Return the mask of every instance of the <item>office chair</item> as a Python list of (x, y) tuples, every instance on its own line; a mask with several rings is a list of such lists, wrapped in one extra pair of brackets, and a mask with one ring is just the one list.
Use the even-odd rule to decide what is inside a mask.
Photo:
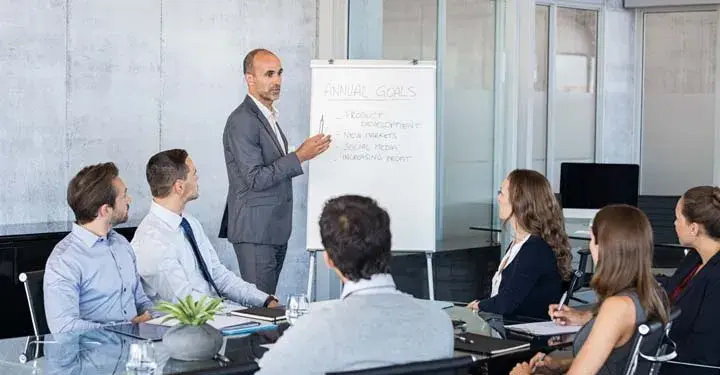
[(43, 284), (44, 270), (40, 270), (38, 271), (26, 272), (19, 274), (19, 281), (23, 283), (30, 313), (30, 318), (32, 323), (34, 335), (38, 336), (50, 333), (45, 316), (44, 303)]
[(677, 356), (676, 348), (676, 344), (670, 339), (669, 334), (673, 321), (679, 317), (681, 313), (681, 309), (677, 307), (673, 307), (670, 313), (668, 322), (664, 325), (659, 321), (653, 321), (637, 326), (638, 334), (634, 340), (632, 346), (632, 351), (625, 366), (624, 375), (642, 374), (655, 375), (659, 372), (662, 363), (670, 361)]
[(326, 375), (394, 375), (417, 374), (439, 375), (443, 374), (467, 374), (477, 359), (473, 356), (469, 355), (467, 356), (411, 363), (366, 369), (341, 372), (330, 372)]
[(570, 282), (564, 283), (563, 287), (567, 292), (567, 299), (568, 301), (572, 300), (584, 304), (588, 304), (590, 302), (573, 296), (573, 294), (589, 284), (588, 280), (592, 273), (588, 274), (586, 271), (587, 264), (590, 253), (588, 249), (583, 249), (578, 251), (580, 257), (578, 269), (573, 271), (573, 277)]

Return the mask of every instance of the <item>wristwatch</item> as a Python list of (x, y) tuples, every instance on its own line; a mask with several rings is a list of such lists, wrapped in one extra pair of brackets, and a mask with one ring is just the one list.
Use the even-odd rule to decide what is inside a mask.
[(273, 301), (280, 303), (279, 302), (279, 301), (275, 296), (271, 295), (269, 295), (265, 301), (263, 305), (263, 307), (268, 307), (269, 304)]

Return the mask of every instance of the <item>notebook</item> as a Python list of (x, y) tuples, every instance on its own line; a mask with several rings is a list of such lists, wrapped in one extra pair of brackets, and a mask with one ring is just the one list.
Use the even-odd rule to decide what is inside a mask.
[[(222, 330), (226, 328), (231, 326), (235, 326), (246, 323), (253, 322), (249, 319), (236, 316), (219, 315), (219, 314), (214, 316), (212, 320), (207, 321), (207, 324), (219, 330)], [(163, 316), (147, 321), (147, 324), (164, 326), (169, 327), (176, 326), (179, 322), (175, 319), (171, 319), (167, 321), (163, 322), (166, 316)]]
[(251, 307), (251, 308), (236, 310), (230, 312), (230, 314), (246, 318), (266, 321), (274, 323), (282, 322), (286, 320), (285, 313), (285, 309), (276, 308), (256, 307)]
[(520, 324), (506, 325), (504, 329), (512, 331), (536, 336), (551, 336), (569, 334), (577, 333), (581, 328), (581, 326), (566, 326), (558, 325), (551, 321), (545, 321), (541, 322), (537, 322)]
[(470, 333), (463, 333), (455, 336), (455, 350), (476, 353), (491, 356), (517, 351), (525, 350), (530, 348), (530, 343), (521, 341), (502, 339)]

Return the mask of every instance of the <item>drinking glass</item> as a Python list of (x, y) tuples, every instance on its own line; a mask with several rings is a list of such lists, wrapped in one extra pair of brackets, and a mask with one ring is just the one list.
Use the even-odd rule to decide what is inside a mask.
[(155, 360), (155, 356), (154, 347), (152, 341), (144, 341), (146, 342), (133, 343), (130, 345), (129, 356), (126, 365), (126, 371), (128, 374), (139, 375), (149, 375), (154, 373), (157, 367)]
[(288, 297), (286, 308), (286, 317), (289, 324), (293, 325), (302, 315), (306, 314), (309, 308), (309, 302), (307, 296), (304, 294), (293, 294)]

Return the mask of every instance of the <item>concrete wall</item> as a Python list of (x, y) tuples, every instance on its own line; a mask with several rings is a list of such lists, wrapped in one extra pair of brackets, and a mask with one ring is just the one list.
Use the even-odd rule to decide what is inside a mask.
[(637, 26), (635, 20), (635, 13), (623, 8), (621, 0), (607, 0), (605, 4), (604, 23), (604, 57), (605, 63), (602, 67), (604, 76), (604, 102), (601, 109), (603, 124), (599, 131), (597, 139), (602, 151), (597, 161), (609, 163), (639, 163), (640, 145), (640, 124), (635, 121), (636, 112), (640, 106), (635, 97), (635, 91), (640, 83), (636, 81), (635, 75), (641, 56), (637, 56), (636, 50)]
[[(72, 220), (73, 216), (65, 201), (65, 189), (70, 178), (85, 165), (106, 161), (116, 161), (133, 197), (130, 221), (136, 223), (146, 214), (151, 198), (144, 177), (144, 166), (150, 156), (160, 150), (178, 147), (188, 149), (199, 169), (201, 198), (189, 205), (188, 210), (200, 219), (224, 263), (237, 272), (237, 262), (229, 243), (216, 239), (227, 190), (227, 179), (222, 150), (221, 137), (227, 115), (240, 103), (246, 92), (242, 75), (242, 57), (255, 47), (270, 48), (281, 57), (286, 72), (282, 98), (278, 103), (280, 122), (292, 145), (299, 145), (307, 134), (306, 120), (309, 115), (309, 63), (316, 51), (316, 1), (246, 0), (125, 0), (121, 1), (59, 0), (32, 1), (20, 0), (0, 0), (0, 126), (0, 225), (9, 224)], [(306, 178), (295, 178), (295, 225), (279, 287), (281, 297), (293, 292), (305, 291), (308, 259), (304, 251)]]

